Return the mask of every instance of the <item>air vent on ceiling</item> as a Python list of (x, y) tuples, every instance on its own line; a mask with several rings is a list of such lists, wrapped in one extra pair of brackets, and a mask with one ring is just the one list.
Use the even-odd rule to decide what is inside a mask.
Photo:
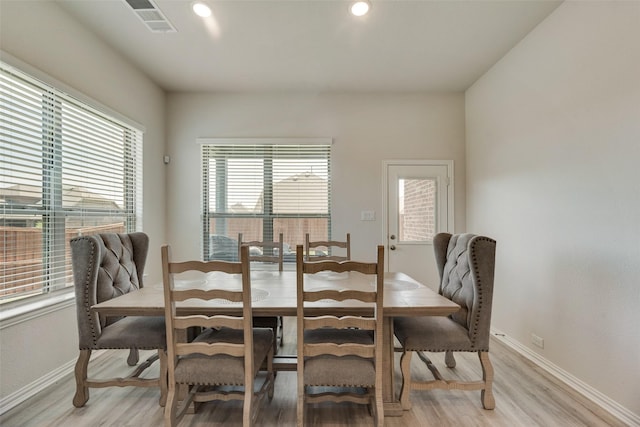
[(157, 6), (150, 0), (125, 0), (134, 11), (135, 15), (153, 32), (177, 32), (175, 28), (167, 19)]

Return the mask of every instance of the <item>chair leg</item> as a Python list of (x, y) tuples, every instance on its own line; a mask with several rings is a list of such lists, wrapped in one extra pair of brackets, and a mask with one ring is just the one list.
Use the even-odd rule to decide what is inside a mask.
[[(304, 386), (298, 385), (297, 400), (297, 427), (304, 427), (304, 418), (305, 402), (305, 398), (304, 394), (305, 394)], [(298, 376), (302, 375), (301, 372), (298, 372)]]
[(410, 396), (411, 384), (411, 364), (412, 352), (405, 350), (402, 355), (400, 360), (400, 364), (402, 376), (402, 385), (400, 395), (400, 400), (401, 406), (403, 410), (410, 410), (411, 408)]
[(453, 352), (451, 351), (446, 351), (445, 354), (445, 363), (448, 368), (455, 368), (456, 364), (456, 363)]
[(175, 384), (169, 387), (166, 405), (164, 411), (164, 423), (165, 427), (174, 427), (177, 423), (176, 417), (178, 402), (178, 395)]
[(130, 351), (129, 355), (127, 359), (127, 364), (130, 366), (136, 366), (139, 360), (139, 350), (136, 348), (131, 348)]
[(280, 327), (279, 325), (280, 335), (280, 346), (282, 347), (284, 343), (284, 321), (282, 315), (279, 319)]
[(482, 352), (478, 352), (479, 358), (482, 366), (483, 376), (483, 380), (485, 384), (485, 388), (481, 392), (481, 398), (484, 409), (490, 410), (495, 409), (495, 401), (494, 396), (492, 391), (492, 387), (493, 377), (494, 373), (492, 365), (490, 361), (488, 352), (484, 352), (480, 351)]
[(267, 394), (269, 401), (272, 401), (274, 395), (275, 381), (275, 376), (276, 372), (274, 369), (273, 362), (274, 354), (270, 352), (267, 357), (267, 379), (265, 380), (270, 381), (269, 388)]
[(375, 401), (376, 407), (375, 420), (376, 427), (384, 427), (384, 408), (382, 396), (382, 391), (376, 388), (375, 393)]
[(253, 409), (254, 393), (253, 389), (249, 389), (245, 387), (244, 393), (243, 414), (243, 427), (252, 427), (254, 423), (253, 422), (254, 418), (253, 417)]
[(159, 403), (161, 407), (165, 407), (167, 401), (168, 387), (168, 359), (166, 350), (160, 349), (158, 350), (160, 369), (159, 377), (160, 397), (160, 401)]
[(78, 408), (83, 407), (89, 399), (89, 389), (86, 385), (88, 365), (91, 354), (91, 350), (84, 349), (86, 350), (81, 350), (75, 366), (76, 392), (73, 399), (73, 405)]

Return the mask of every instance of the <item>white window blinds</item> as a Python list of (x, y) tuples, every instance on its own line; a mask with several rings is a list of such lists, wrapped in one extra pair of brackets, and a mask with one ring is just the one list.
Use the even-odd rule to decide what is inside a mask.
[(272, 241), (283, 233), (285, 261), (295, 261), (295, 245), (304, 243), (305, 233), (310, 233), (313, 240), (325, 240), (329, 237), (331, 204), (330, 159), (330, 144), (204, 144), (202, 148), (203, 206), (203, 259), (237, 260), (237, 240), (239, 232), (243, 234), (243, 240)]
[(0, 244), (0, 303), (50, 292), (73, 284), (70, 261), (69, 240), (74, 236), (108, 232), (126, 232), (141, 229), (142, 195), (142, 132), (100, 112), (54, 88), (0, 62), (0, 154), (0, 230), (2, 237)]

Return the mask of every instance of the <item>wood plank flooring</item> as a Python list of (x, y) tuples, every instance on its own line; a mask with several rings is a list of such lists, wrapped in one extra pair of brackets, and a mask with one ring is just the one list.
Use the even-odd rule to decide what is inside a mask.
[[(490, 411), (482, 409), (479, 391), (413, 391), (412, 396), (413, 408), (401, 417), (385, 419), (385, 426), (392, 427), (502, 426), (506, 427), (531, 426), (587, 426), (591, 427), (624, 425), (603, 411), (589, 404), (525, 359), (493, 338), (490, 355), (495, 371), (494, 391), (497, 409)], [(74, 376), (70, 374), (62, 380), (0, 417), (1, 427), (91, 426), (128, 427), (148, 427), (163, 426), (163, 410), (158, 404), (159, 391), (155, 389), (121, 388), (90, 389), (90, 398), (85, 408), (74, 408), (71, 402), (75, 388)], [(280, 372), (277, 377), (274, 399), (262, 408), (259, 414), (260, 426), (296, 426), (296, 372)], [(372, 426), (372, 419), (364, 405), (343, 404), (308, 405), (306, 415), (308, 426)], [(211, 402), (202, 406), (196, 414), (187, 414), (180, 425), (186, 427), (209, 426), (242, 426), (242, 408), (239, 402)], [(454, 370), (446, 369), (442, 354), (428, 354), (442, 373), (452, 378), (475, 378), (481, 375), (479, 363), (476, 354), (456, 354), (457, 366)], [(128, 371), (125, 351), (111, 356), (98, 358), (89, 365), (89, 372), (94, 376), (122, 375)], [(295, 350), (295, 318), (285, 318), (285, 354), (293, 354)], [(414, 356), (412, 368), (415, 376), (428, 378), (428, 369)], [(396, 388), (401, 384), (400, 371), (396, 360)]]

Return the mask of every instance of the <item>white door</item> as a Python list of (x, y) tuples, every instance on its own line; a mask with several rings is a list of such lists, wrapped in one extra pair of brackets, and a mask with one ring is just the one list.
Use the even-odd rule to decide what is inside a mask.
[(453, 232), (453, 161), (389, 161), (384, 163), (386, 228), (385, 232), (386, 246), (387, 271), (406, 273), (415, 279), (435, 289), (437, 288), (439, 277), (435, 264), (432, 240), (434, 235), (440, 232)]

